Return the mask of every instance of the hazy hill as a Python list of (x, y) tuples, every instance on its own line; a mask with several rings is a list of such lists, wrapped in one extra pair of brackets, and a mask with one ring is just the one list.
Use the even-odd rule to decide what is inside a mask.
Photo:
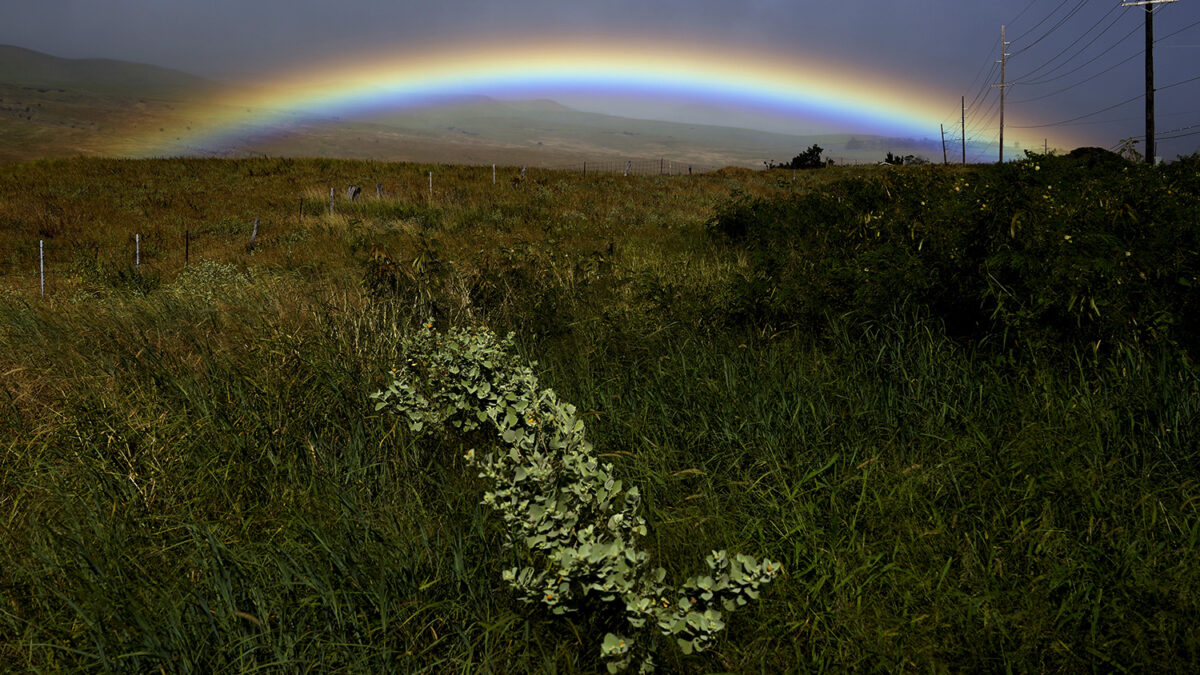
[(11, 45), (0, 45), (0, 83), (41, 86), (126, 88), (144, 93), (165, 90), (194, 90), (216, 86), (213, 82), (192, 74), (145, 64), (108, 59), (66, 59)]

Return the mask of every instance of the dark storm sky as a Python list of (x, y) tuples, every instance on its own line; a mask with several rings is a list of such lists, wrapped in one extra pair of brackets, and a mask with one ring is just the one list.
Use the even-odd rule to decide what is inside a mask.
[[(1143, 10), (1107, 0), (847, 0), (821, 3), (790, 0), (652, 0), (608, 0), (604, 2), (444, 0), (416, 1), (323, 0), (4, 0), (0, 5), (0, 42), (67, 57), (103, 57), (157, 64), (223, 80), (259, 80), (331, 59), (363, 58), (406, 44), (468, 45), (475, 39), (535, 39), (539, 36), (656, 40), (765, 50), (789, 59), (818, 54), (824, 59), (850, 64), (904, 81), (927, 82), (968, 97), (968, 137), (993, 136), (998, 110), (996, 89), (986, 85), (998, 81), (999, 27), (1005, 23), (1010, 42), (1008, 116), (1026, 125), (1051, 124), (1026, 135), (1070, 134), (1106, 146), (1143, 133), (1143, 102), (1139, 97), (1143, 87)], [(1200, 69), (1200, 0), (1182, 0), (1160, 6), (1155, 19), (1159, 136), (1159, 154), (1169, 157), (1200, 148), (1200, 93)], [(958, 99), (950, 96), (943, 121), (958, 125)]]

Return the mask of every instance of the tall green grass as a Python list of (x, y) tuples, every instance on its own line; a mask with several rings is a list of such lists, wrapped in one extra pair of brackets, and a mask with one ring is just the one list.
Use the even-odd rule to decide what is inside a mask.
[[(1171, 351), (1124, 346), (1101, 358), (1080, 349), (1052, 362), (978, 350), (948, 336), (938, 321), (903, 305), (876, 319), (825, 314), (819, 330), (739, 322), (729, 280), (752, 272), (749, 261), (704, 235), (704, 208), (673, 222), (674, 200), (705, 195), (663, 180), (654, 200), (633, 202), (644, 223), (637, 228), (562, 214), (624, 203), (601, 178), (544, 198), (546, 221), (536, 226), (503, 214), (534, 195), (442, 212), (427, 225), (403, 225), (427, 212), (364, 214), (368, 247), (317, 231), (350, 226), (313, 212), (303, 222), (328, 251), (288, 263), (280, 240), (256, 254), (230, 249), (228, 261), (163, 272), (156, 286), (96, 284), (84, 295), (0, 295), (0, 665), (11, 670), (237, 671), (592, 672), (600, 665), (588, 627), (522, 605), (504, 590), (499, 571), (511, 564), (496, 517), (479, 503), (483, 484), (464, 465), (461, 439), (416, 440), (368, 400), (397, 359), (399, 338), (434, 307), (445, 324), (475, 322), (515, 333), (541, 381), (583, 412), (594, 447), (644, 499), (649, 551), (674, 576), (693, 575), (710, 549), (748, 550), (783, 562), (788, 573), (735, 616), (714, 650), (689, 658), (665, 648), (658, 660), (665, 671), (918, 670), (1193, 670), (1200, 661), (1199, 377)], [(436, 274), (413, 267), (422, 228), (442, 265)], [(392, 235), (392, 267), (371, 266), (370, 242)], [(394, 289), (372, 294), (363, 279), (393, 273)], [(502, 211), (495, 224), (476, 220), (490, 208)]]

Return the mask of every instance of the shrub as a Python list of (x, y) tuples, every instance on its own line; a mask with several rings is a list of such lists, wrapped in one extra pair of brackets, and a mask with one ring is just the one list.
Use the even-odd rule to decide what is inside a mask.
[(649, 554), (636, 545), (648, 530), (639, 512), (640, 494), (636, 487), (626, 488), (615, 476), (613, 466), (596, 459), (575, 407), (560, 400), (552, 389), (541, 389), (531, 367), (522, 365), (514, 354), (512, 333), (501, 341), (487, 328), (438, 333), (430, 320), (403, 344), (407, 362), (392, 371), (392, 382), (374, 395), (377, 410), (385, 409), (405, 419), (411, 431), (424, 434), (449, 430), (466, 435), (480, 431), (496, 445), (491, 451), (469, 450), (466, 459), (490, 485), (482, 500), (500, 515), (507, 528), (506, 546), (516, 551), (525, 563), (504, 570), (502, 578), (524, 602), (543, 606), (557, 615), (583, 613), (609, 630), (600, 645), (600, 656), (614, 674), (636, 662), (643, 673), (653, 669), (654, 640), (629, 637), (633, 632), (653, 630), (674, 638), (684, 654), (706, 649), (724, 626), (724, 614), (757, 597), (760, 587), (782, 571), (778, 563), (714, 550), (707, 560), (708, 573), (690, 578), (673, 592), (664, 585), (665, 569), (651, 566)]
[(911, 167), (872, 177), (844, 179), (798, 195), (751, 198), (738, 194), (717, 208), (708, 230), (719, 239), (745, 250), (751, 268), (732, 289), (737, 320), (760, 324), (816, 325), (826, 313), (843, 313), (869, 321), (885, 318), (900, 299), (943, 322), (950, 333), (959, 338), (1035, 351), (1157, 344), (1195, 355), (1200, 337), (1196, 309), (1200, 304), (1200, 226), (1195, 205), (1200, 198), (1200, 173), (1193, 158), (1162, 167), (1134, 166), (1114, 155), (1083, 153), (1068, 157), (1031, 156), (1021, 161), (971, 170)]

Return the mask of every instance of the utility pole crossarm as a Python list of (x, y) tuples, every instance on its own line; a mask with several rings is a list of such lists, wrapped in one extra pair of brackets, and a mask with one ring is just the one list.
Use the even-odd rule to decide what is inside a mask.
[(1172, 2), (1176, 2), (1179, 0), (1143, 0), (1145, 1), (1129, 2), (1122, 2), (1122, 7), (1137, 6), (1160, 4)]

